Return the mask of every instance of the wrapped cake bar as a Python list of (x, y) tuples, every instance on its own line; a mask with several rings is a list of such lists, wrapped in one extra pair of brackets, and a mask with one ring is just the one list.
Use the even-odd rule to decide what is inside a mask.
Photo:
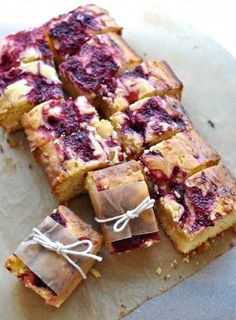
[[(105, 240), (109, 249), (110, 253), (116, 253), (127, 252), (142, 247), (148, 247), (159, 242), (158, 229), (152, 205), (144, 207), (147, 201), (150, 204), (154, 200), (150, 200), (147, 186), (145, 180), (138, 162), (134, 160), (96, 171), (89, 172), (86, 185), (93, 205), (98, 222), (102, 223), (102, 228)], [(140, 206), (144, 208), (140, 211), (136, 211)]]
[(100, 107), (105, 115), (109, 118), (113, 113), (120, 111), (125, 111), (129, 105), (143, 98), (156, 95), (167, 95), (174, 96), (180, 99), (182, 91), (183, 85), (165, 61), (145, 61), (134, 69), (130, 71), (126, 71), (121, 75), (110, 83), (106, 84), (103, 84), (99, 92), (100, 96), (99, 103)]
[(28, 140), (30, 144), (31, 151), (33, 152), (47, 143), (56, 139), (63, 135), (69, 135), (78, 130), (85, 123), (93, 126), (99, 119), (96, 109), (91, 105), (85, 97), (81, 96), (74, 100), (70, 98), (66, 100), (63, 99), (59, 100), (50, 100), (35, 107), (29, 112), (23, 115), (21, 122), (26, 134)]
[[(100, 249), (103, 241), (102, 236), (98, 233), (66, 207), (60, 206), (47, 216), (41, 224), (25, 239), (11, 256), (5, 261), (5, 267), (29, 288), (31, 289), (43, 298), (46, 304), (58, 307), (64, 302), (84, 278), (86, 274), (97, 260), (102, 261), (96, 254)], [(68, 253), (65, 249), (72, 251), (72, 253)], [(45, 243), (49, 248), (44, 247)], [(65, 244), (70, 247), (65, 248)]]
[(169, 192), (176, 183), (180, 183), (190, 176), (199, 171), (218, 163), (220, 159), (220, 157), (212, 147), (193, 129), (187, 132), (180, 132), (170, 138), (159, 143), (144, 152), (140, 158), (143, 169), (148, 181), (149, 181), (152, 192), (152, 197), (157, 198)]
[(40, 153), (37, 158), (44, 168), (48, 177), (52, 190), (60, 202), (64, 202), (76, 196), (84, 190), (84, 184), (85, 176), (89, 171), (105, 167), (117, 163), (123, 160), (123, 156), (120, 145), (118, 141), (117, 136), (111, 124), (108, 120), (101, 120), (96, 122), (94, 126), (83, 123), (78, 130), (67, 136), (63, 135), (57, 139), (46, 144), (40, 149)]
[(23, 114), (31, 110), (35, 106), (50, 99), (59, 99), (63, 97), (63, 94), (60, 81), (57, 76), (56, 71), (52, 65), (41, 61), (36, 61), (24, 64), (5, 72), (0, 73), (0, 124), (6, 131), (11, 132), (15, 131), (21, 128), (20, 120)]
[(76, 97), (79, 95), (85, 95), (91, 100), (95, 99), (97, 91), (102, 85), (111, 83), (113, 77), (123, 70), (132, 68), (142, 61), (134, 52), (133, 52), (119, 35), (115, 33), (108, 33), (94, 36), (84, 44), (78, 54), (69, 58), (60, 65), (59, 69), (65, 90), (72, 96)]
[(185, 131), (191, 129), (192, 125), (183, 108), (179, 100), (166, 96), (162, 97), (156, 96), (155, 97), (145, 98), (132, 104), (123, 112), (118, 112), (112, 115), (111, 120), (114, 127), (118, 134), (123, 150), (127, 153), (128, 157), (137, 159), (144, 149), (149, 147), (163, 140), (167, 139), (178, 132)]
[(122, 28), (118, 25), (105, 9), (100, 8), (94, 5), (84, 5), (86, 6), (81, 6), (76, 9), (51, 20), (47, 25), (47, 37), (49, 41), (51, 49), (54, 53), (55, 59), (57, 64), (61, 63), (62, 61), (70, 56), (78, 53), (81, 47), (93, 34), (97, 34), (109, 32), (114, 32), (121, 33)]
[(184, 182), (173, 185), (172, 192), (160, 198), (157, 202), (157, 214), (166, 232), (173, 241), (176, 247), (180, 252), (187, 253), (193, 250), (209, 239), (215, 236), (224, 230), (232, 226), (236, 223), (236, 181), (229, 172), (223, 165), (219, 165), (208, 168), (195, 174), (188, 178)]
[(53, 62), (53, 55), (45, 38), (44, 31), (44, 27), (31, 30), (21, 31), (15, 34), (11, 34), (7, 36), (0, 41), (0, 70), (1, 72), (9, 70), (13, 67), (17, 67), (21, 62), (26, 63), (38, 60), (47, 61)]

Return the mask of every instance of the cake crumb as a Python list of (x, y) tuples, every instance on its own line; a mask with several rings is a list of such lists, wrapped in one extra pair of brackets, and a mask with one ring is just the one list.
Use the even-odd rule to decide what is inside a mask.
[(168, 273), (166, 276), (165, 274), (164, 280), (169, 280), (171, 277), (170, 273), (169, 275)]
[(190, 262), (189, 257), (189, 255), (187, 255), (183, 258), (183, 262), (188, 263)]
[(10, 147), (10, 148), (14, 148), (18, 147), (19, 143), (16, 141), (12, 140), (8, 138), (7, 137), (7, 142)]
[(90, 269), (90, 273), (97, 279), (101, 278), (101, 273), (97, 270), (95, 268), (91, 268), (93, 269)]
[(161, 287), (158, 289), (162, 292), (166, 290), (162, 287)]
[(215, 128), (215, 126), (214, 122), (213, 122), (210, 120), (208, 120), (208, 124), (213, 128)]
[(171, 268), (177, 268), (177, 266), (178, 264), (176, 259), (174, 259), (171, 263), (171, 265), (170, 263)]
[(198, 254), (204, 253), (204, 252), (208, 251), (210, 247), (210, 243), (208, 242), (206, 242), (204, 243), (197, 248), (196, 250)]
[(33, 165), (31, 164), (29, 164), (28, 167), (31, 171), (33, 167)]
[(162, 268), (158, 267), (157, 268), (155, 272), (158, 276), (160, 276), (162, 272)]

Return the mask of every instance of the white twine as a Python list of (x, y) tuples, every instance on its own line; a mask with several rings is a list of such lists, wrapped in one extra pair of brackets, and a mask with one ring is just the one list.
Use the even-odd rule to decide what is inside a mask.
[[(84, 279), (86, 279), (86, 275), (83, 271), (68, 255), (89, 257), (98, 261), (102, 261), (102, 257), (90, 253), (93, 247), (93, 245), (92, 241), (87, 239), (83, 240), (79, 240), (71, 244), (65, 245), (58, 241), (53, 242), (44, 234), (36, 228), (33, 228), (33, 241), (41, 245), (45, 248), (63, 256), (69, 263), (79, 271)], [(87, 245), (87, 247), (84, 251), (80, 251), (70, 250), (71, 249), (80, 245)]]
[(114, 217), (103, 219), (95, 218), (95, 220), (99, 223), (105, 223), (113, 221), (116, 221), (113, 226), (114, 233), (115, 232), (119, 232), (123, 231), (131, 219), (137, 218), (144, 210), (152, 208), (154, 205), (155, 201), (154, 199), (150, 199), (150, 197), (148, 197), (144, 199), (135, 209), (129, 210), (125, 213)]

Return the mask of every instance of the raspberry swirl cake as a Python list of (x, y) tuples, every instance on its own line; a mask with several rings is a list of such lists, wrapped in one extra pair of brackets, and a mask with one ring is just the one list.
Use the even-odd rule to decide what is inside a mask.
[(101, 88), (99, 91), (100, 96), (99, 99), (99, 105), (104, 113), (108, 118), (117, 111), (125, 111), (129, 105), (143, 98), (156, 95), (160, 96), (167, 95), (178, 97), (180, 100), (182, 91), (183, 85), (165, 61), (146, 61), (139, 65), (133, 70), (127, 71), (122, 74), (111, 82), (102, 84)]
[(81, 6), (76, 9), (51, 20), (47, 26), (47, 37), (49, 41), (51, 49), (54, 53), (55, 59), (57, 64), (60, 64), (63, 60), (68, 58), (68, 57), (79, 53), (81, 46), (87, 41), (88, 41), (93, 34), (97, 34), (111, 32), (121, 33), (122, 28), (118, 25), (105, 9), (100, 8), (94, 5), (88, 5), (84, 6)]
[(215, 165), (219, 162), (220, 157), (212, 147), (193, 129), (187, 132), (182, 132), (178, 133), (169, 139), (161, 142), (153, 146), (142, 154), (140, 158), (145, 175), (152, 191), (152, 197), (157, 198), (169, 192), (175, 183), (180, 183), (193, 174), (208, 167)]
[(157, 200), (157, 214), (166, 232), (173, 241), (176, 247), (180, 252), (187, 253), (193, 250), (210, 238), (215, 236), (224, 230), (236, 223), (236, 181), (225, 167), (221, 164), (208, 168), (193, 175), (181, 183), (177, 183), (172, 186), (172, 192)]
[(59, 138), (44, 145), (40, 150), (40, 155), (38, 155), (39, 162), (42, 164), (48, 177), (49, 182), (54, 193), (60, 202), (64, 202), (80, 194), (84, 190), (85, 184), (84, 186), (85, 175), (90, 171), (111, 165), (119, 162), (123, 160), (123, 155), (121, 152), (121, 148), (112, 126), (108, 120), (100, 120), (93, 126), (84, 123), (78, 130), (67, 136), (63, 135)]
[(142, 99), (131, 105), (123, 112), (116, 112), (111, 118), (112, 124), (117, 132), (124, 151), (126, 152), (129, 158), (138, 158), (145, 148), (164, 140), (179, 132), (188, 130), (192, 128), (191, 122), (186, 115), (181, 103), (176, 99), (165, 96), (166, 97), (159, 97), (146, 98)]
[(85, 123), (93, 126), (99, 119), (96, 109), (91, 105), (85, 97), (81, 96), (74, 100), (71, 98), (64, 100), (50, 100), (39, 105), (33, 108), (30, 112), (23, 115), (21, 122), (27, 137), (32, 152), (41, 147), (47, 143), (56, 139), (63, 135), (69, 135), (79, 130), (81, 126)]
[(36, 61), (25, 64), (19, 66), (8, 71), (0, 73), (0, 124), (6, 131), (11, 132), (15, 131), (21, 128), (20, 120), (22, 115), (26, 112), (30, 111), (33, 107), (41, 103), (50, 99), (59, 99), (63, 97), (61, 83), (57, 76), (55, 69), (52, 65), (41, 61)]
[(79, 95), (86, 95), (92, 102), (96, 96), (97, 98), (97, 92), (101, 85), (108, 84), (112, 81), (113, 77), (123, 70), (132, 68), (142, 60), (133, 52), (119, 35), (115, 33), (108, 33), (94, 36), (82, 46), (79, 54), (71, 57), (61, 64), (59, 69), (65, 90), (72, 96), (76, 97)]
[(6, 71), (11, 69), (12, 67), (16, 67), (22, 62), (26, 63), (38, 60), (47, 61), (53, 62), (53, 55), (45, 38), (44, 31), (44, 27), (40, 27), (32, 30), (28, 30), (17, 32), (19, 33), (9, 35), (3, 38), (0, 43), (0, 72)]
[[(15, 254), (11, 255), (5, 262), (5, 267), (22, 282), (26, 286), (42, 297), (47, 305), (51, 305), (55, 307), (59, 307), (66, 300), (79, 284), (82, 280), (81, 275), (77, 270), (72, 277), (70, 276), (71, 270), (66, 265), (66, 260), (61, 262), (64, 263), (64, 267), (62, 268), (57, 265), (57, 253), (50, 253), (50, 265), (53, 271), (50, 282), (49, 279), (47, 284), (36, 274)], [(56, 224), (58, 224), (76, 240), (81, 240), (88, 239), (92, 241), (93, 247), (91, 253), (96, 254), (101, 248), (103, 240), (101, 235), (96, 232), (91, 226), (86, 223), (67, 208), (63, 206), (60, 206), (48, 215)], [(64, 284), (64, 289), (58, 294), (50, 288), (50, 283), (56, 283), (61, 277), (68, 278), (69, 282)], [(85, 273), (89, 273), (88, 272), (95, 262), (96, 261), (90, 258), (86, 258), (81, 262), (80, 266)], [(38, 256), (42, 257), (42, 247), (38, 252), (34, 247), (35, 254), (33, 266), (42, 263)], [(48, 267), (46, 264), (41, 265), (41, 273), (43, 274)], [(55, 263), (51, 264), (53, 258)], [(62, 239), (56, 239), (59, 241)]]
[[(139, 163), (133, 160), (128, 162), (127, 162), (93, 172), (89, 172), (86, 183), (96, 216), (103, 219), (117, 216), (135, 208), (145, 199), (149, 196), (148, 189), (142, 172)], [(103, 235), (110, 253), (117, 253), (128, 252), (143, 247), (149, 247), (159, 242), (159, 238), (158, 229), (154, 213), (152, 208), (146, 209), (135, 219), (130, 220), (127, 226), (119, 232), (115, 232), (113, 229), (114, 222), (107, 222), (102, 224)]]

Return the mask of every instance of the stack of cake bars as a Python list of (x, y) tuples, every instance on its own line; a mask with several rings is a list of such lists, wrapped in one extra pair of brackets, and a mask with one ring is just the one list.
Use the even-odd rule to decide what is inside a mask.
[(58, 199), (62, 203), (86, 191), (85, 182), (86, 176), (89, 172), (133, 159), (140, 161), (152, 197), (156, 199), (156, 213), (163, 227), (179, 251), (187, 253), (212, 237), (236, 223), (236, 187), (235, 180), (221, 162), (219, 156), (194, 129), (181, 103), (181, 95), (183, 86), (166, 62), (162, 61), (143, 61), (126, 43), (121, 35), (122, 29), (109, 15), (107, 11), (90, 4), (76, 9), (51, 20), (38, 28), (5, 37), (1, 42), (0, 63), (0, 124), (8, 133), (23, 128), (30, 145), (31, 150), (36, 159), (44, 168), (53, 192)]

